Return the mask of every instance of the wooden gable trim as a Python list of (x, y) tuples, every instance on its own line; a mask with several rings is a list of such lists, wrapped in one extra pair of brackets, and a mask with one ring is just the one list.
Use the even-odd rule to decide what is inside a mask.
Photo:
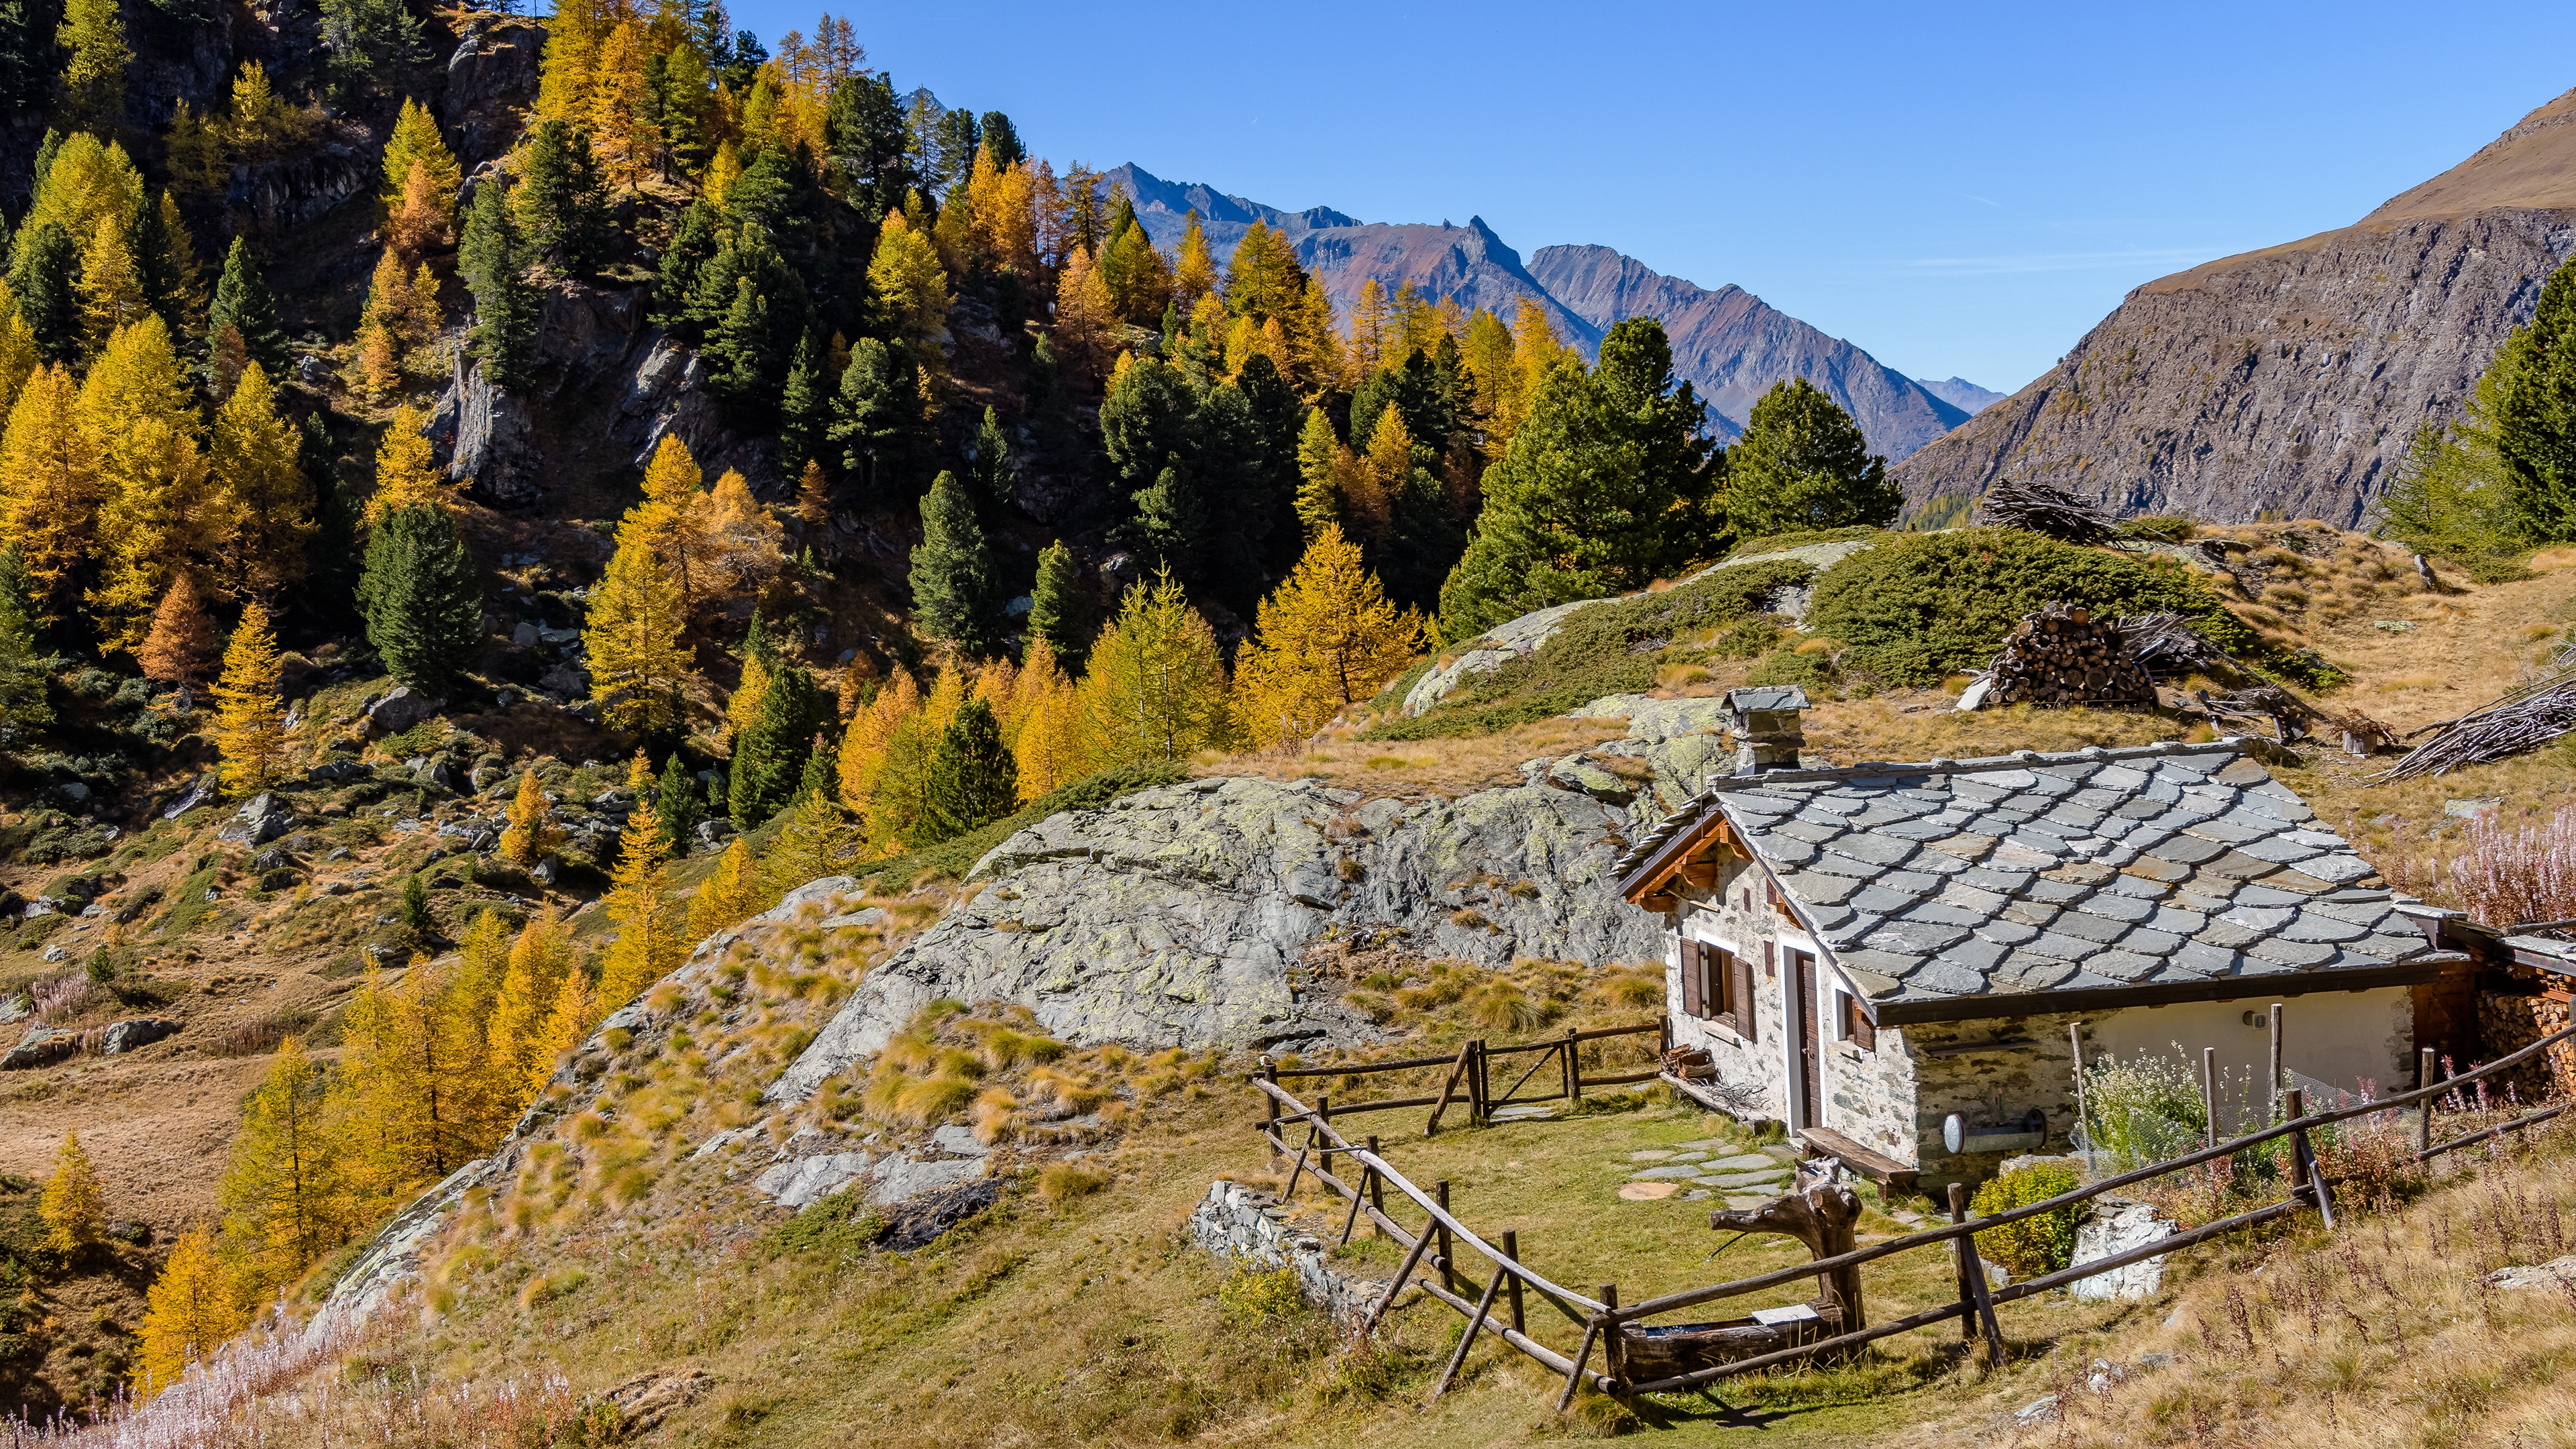
[(1686, 885), (1704, 889), (1714, 886), (1721, 853), (1750, 856), (1719, 806), (1711, 805), (1689, 829), (1682, 831), (1638, 867), (1620, 887), (1624, 898), (1646, 909), (1669, 912), (1677, 908), (1677, 894), (1666, 886), (1679, 874)]

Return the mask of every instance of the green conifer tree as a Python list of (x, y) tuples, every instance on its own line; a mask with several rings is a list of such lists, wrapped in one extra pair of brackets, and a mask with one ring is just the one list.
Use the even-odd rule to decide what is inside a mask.
[(836, 713), (807, 670), (793, 666), (782, 668), (765, 689), (758, 714), (736, 740), (729, 787), (729, 810), (739, 829), (754, 829), (793, 801), (816, 735)]
[(81, 313), (77, 287), (81, 250), (63, 226), (50, 220), (20, 234), (7, 279), (21, 316), (34, 335), (41, 359), (48, 364), (71, 364), (78, 353), (81, 336)]
[(969, 473), (979, 515), (989, 528), (998, 526), (1011, 502), (1015, 476), (1010, 464), (1010, 450), (1008, 438), (993, 407), (987, 405), (975, 439)]
[(246, 360), (257, 362), (272, 379), (288, 377), (289, 351), (275, 303), (246, 239), (238, 236), (233, 240), (207, 316), (207, 338), (220, 338), (228, 327), (239, 336)]
[(568, 276), (588, 276), (604, 261), (614, 234), (605, 179), (595, 158), (587, 132), (556, 118), (540, 122), (530, 142), (526, 169), (519, 188), (510, 198), (529, 255), (546, 259)]
[(316, 528), (309, 541), (307, 579), (315, 586), (307, 604), (329, 622), (350, 619), (358, 584), (363, 575), (364, 539), (362, 525), (364, 499), (341, 475), (323, 410), (307, 414), (299, 434), (297, 463), (314, 489)]
[(779, 398), (779, 455), (783, 471), (792, 477), (801, 472), (804, 463), (821, 458), (830, 421), (831, 393), (823, 344), (815, 331), (807, 330), (797, 344)]
[(1738, 537), (1861, 525), (1884, 526), (1894, 521), (1904, 501), (1900, 488), (1886, 473), (1884, 458), (1872, 455), (1859, 428), (1828, 394), (1802, 377), (1780, 381), (1755, 402), (1742, 437), (1726, 453), (1725, 521)]
[(1080, 580), (1079, 567), (1066, 544), (1058, 538), (1040, 552), (1027, 627), (1029, 635), (1043, 639), (1065, 669), (1078, 673), (1082, 657), (1090, 642), (1090, 605)]
[(391, 672), (407, 683), (435, 691), (450, 682), (480, 639), (481, 594), (471, 561), (445, 509), (424, 505), (391, 510), (370, 531), (357, 598), (369, 639)]
[(533, 348), (538, 317), (538, 298), (525, 277), (525, 248), (509, 205), (495, 177), (478, 181), (459, 248), (458, 268), (476, 302), (476, 321), (468, 344), (494, 385), (508, 389), (522, 382)]
[(1016, 764), (1011, 749), (1004, 743), (996, 716), (983, 698), (968, 699), (941, 737), (930, 767), (923, 830), (928, 841), (949, 839), (1011, 814), (1018, 806)]
[(2495, 409), (2491, 424), (2494, 447), (2506, 479), (2515, 524), (2526, 539), (2536, 543), (2576, 539), (2576, 263), (2563, 264), (2545, 281), (2531, 321), (2510, 337), (2492, 365)]
[(690, 851), (699, 825), (706, 818), (696, 783), (680, 757), (674, 752), (667, 761), (655, 791), (653, 807), (661, 833), (673, 858), (685, 857)]
[(971, 500), (953, 473), (941, 471), (921, 507), (925, 542), (913, 550), (910, 578), (918, 627), (927, 635), (974, 654), (987, 651), (993, 643), (993, 562)]
[(41, 663), (34, 632), (32, 602), (23, 555), (14, 544), (0, 551), (0, 749), (15, 751), (31, 743), (53, 716), (47, 697), (48, 676)]
[(827, 438), (839, 447), (839, 462), (857, 480), (862, 498), (871, 505), (893, 501), (909, 478), (915, 440), (921, 428), (922, 401), (915, 371), (899, 348), (874, 338), (861, 338), (852, 345), (850, 360), (839, 381)]

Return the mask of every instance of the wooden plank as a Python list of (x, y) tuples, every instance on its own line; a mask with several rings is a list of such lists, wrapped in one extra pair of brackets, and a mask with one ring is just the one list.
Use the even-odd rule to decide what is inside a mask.
[(1593, 1344), (1600, 1331), (1600, 1323), (1597, 1319), (1586, 1325), (1575, 1356), (1566, 1372), (1566, 1380), (1556, 1407), (1561, 1414), (1570, 1406), (1580, 1381)]
[(1462, 1046), (1439, 1095), (1437, 1103), (1424, 1128), (1424, 1135), (1428, 1137), (1436, 1134), (1441, 1118), (1455, 1091), (1461, 1077), (1468, 1067), (1473, 1048), (1472, 1043)]
[[(1959, 1238), (1955, 1243), (1960, 1273), (1965, 1280), (1987, 1345), (1989, 1367), (2000, 1369), (2004, 1362), (2004, 1344), (1980, 1256), (1974, 1245), (1973, 1236)], [(1964, 1220), (1965, 1186), (1954, 1181), (1948, 1186), (1953, 1222)]]
[(1664, 1075), (1658, 1070), (1647, 1070), (1633, 1073), (1606, 1075), (1595, 1075), (1587, 1074), (1581, 1079), (1585, 1087), (1613, 1086), (1655, 1080)]
[(2265, 996), (2363, 990), (2436, 981), (2463, 957), (2458, 953), (2444, 953), (2386, 967), (2320, 970), (2250, 978), (2222, 977), (2199, 982), (1977, 995), (1909, 1003), (1878, 1003), (1874, 1012), (1880, 1026), (2026, 1017), (2042, 1012), (2091, 1014), (2129, 1007), (2208, 1001), (2232, 1001)]
[(1435, 1400), (1442, 1397), (1488, 1318), (1496, 1295), (1508, 1273), (1508, 1268), (1498, 1264), (1475, 1307), (1455, 1351), (1444, 1368), (1431, 1397)]
[(1910, 1191), (1918, 1177), (1918, 1171), (1872, 1150), (1831, 1129), (1819, 1127), (1803, 1127), (1793, 1135), (1823, 1154), (1835, 1158), (1864, 1177), (1901, 1191)]
[[(1484, 1332), (1495, 1335), (1535, 1360), (1559, 1373), (1570, 1374), (1574, 1372), (1574, 1361), (1561, 1353), (1489, 1318), (1482, 1326)], [(1448, 1293), (1427, 1278), (1419, 1278), (1412, 1284), (1428, 1296), (1464, 1314), (1470, 1311), (1472, 1305), (1462, 1297)], [(1592, 1375), (1595, 1386), (1607, 1390), (1613, 1387), (1603, 1375)]]
[(1431, 1236), (1427, 1229), (1415, 1237), (1399, 1271), (1389, 1282), (1385, 1294), (1372, 1309), (1359, 1330), (1359, 1336), (1364, 1339), (1370, 1335), (1378, 1321), (1404, 1286), (1431, 1242)]
[[(2526, 1114), (2520, 1118), (2434, 1144), (2418, 1152), (2417, 1161), (2425, 1160), (2460, 1148), (2490, 1141), (2505, 1132), (2518, 1131), (2551, 1119), (2566, 1111), (2571, 1104), (2561, 1103)], [(2424, 1115), (2429, 1119), (2429, 1107)]]
[(1361, 1075), (1448, 1065), (1451, 1059), (1445, 1056), (1416, 1058), (1343, 1066), (1304, 1068), (1272, 1068), (1259, 1075), (1271, 1081), (1290, 1078), (1334, 1077), (1346, 1075)]

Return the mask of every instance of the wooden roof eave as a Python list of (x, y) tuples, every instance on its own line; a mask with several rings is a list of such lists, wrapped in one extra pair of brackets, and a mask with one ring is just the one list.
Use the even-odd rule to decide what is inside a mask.
[(1738, 846), (1738, 835), (1724, 814), (1722, 804), (1712, 802), (1689, 828), (1680, 832), (1637, 866), (1620, 885), (1622, 897), (1631, 903), (1643, 905), (1645, 898), (1663, 893), (1663, 888), (1713, 835), (1720, 843), (1749, 856), (1750, 852)]

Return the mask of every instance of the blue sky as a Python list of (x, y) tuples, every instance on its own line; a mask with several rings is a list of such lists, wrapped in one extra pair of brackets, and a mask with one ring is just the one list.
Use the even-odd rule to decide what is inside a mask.
[[(1281, 5), (894, 5), (853, 15), (872, 64), (957, 106), (1008, 111), (1031, 149), (1058, 162), (1123, 163), (1292, 209), (1325, 203), (1368, 221), (1461, 221), (1478, 214), (1524, 255), (1553, 242), (1600, 242), (1706, 287), (1733, 282), (1914, 376), (1967, 378), (2007, 393), (2046, 369), (2135, 285), (2196, 262), (2337, 227), (2461, 159), (2576, 80), (2576, 6), (2503, 3), (2437, 11), (2384, 4), (2107, 6), (1375, 5), (1309, 11)], [(736, 21), (773, 38), (821, 13), (777, 0), (736, 0)]]

